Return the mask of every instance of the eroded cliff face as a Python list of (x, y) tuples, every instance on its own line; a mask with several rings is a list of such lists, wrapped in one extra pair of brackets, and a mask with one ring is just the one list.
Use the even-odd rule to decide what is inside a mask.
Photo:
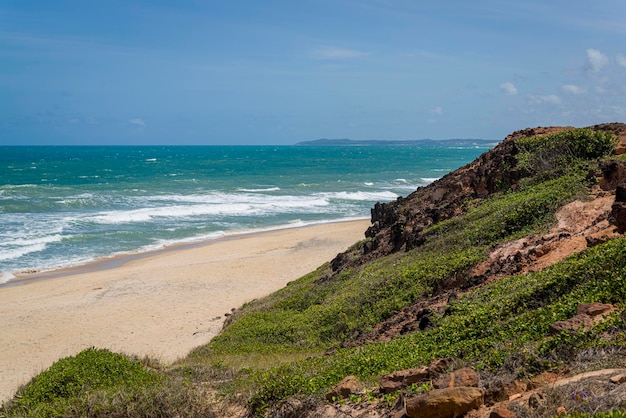
[[(339, 271), (346, 267), (357, 265), (402, 250), (409, 250), (424, 243), (423, 231), (435, 223), (460, 215), (464, 212), (466, 203), (471, 200), (486, 198), (496, 192), (513, 188), (525, 174), (518, 169), (516, 156), (518, 152), (516, 142), (519, 138), (544, 136), (574, 128), (572, 127), (538, 127), (517, 131), (509, 135), (493, 149), (485, 153), (473, 162), (410, 194), (388, 203), (377, 203), (371, 211), (371, 225), (366, 232), (366, 240), (363, 244), (337, 256), (332, 262), (333, 271)], [(626, 153), (626, 124), (618, 123), (591, 126), (592, 130), (612, 132), (621, 139), (614, 151), (618, 154)], [(616, 173), (619, 167), (607, 167), (606, 177), (612, 175), (617, 177), (606, 181), (614, 188), (617, 183), (623, 181), (623, 174)]]

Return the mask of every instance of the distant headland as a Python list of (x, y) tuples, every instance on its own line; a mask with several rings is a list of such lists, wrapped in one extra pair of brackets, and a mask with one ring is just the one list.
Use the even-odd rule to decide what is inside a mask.
[(343, 138), (344, 139), (321, 139), (299, 142), (294, 145), (299, 146), (410, 146), (433, 147), (448, 147), (452, 146), (465, 147), (477, 146), (482, 147), (490, 147), (495, 145), (499, 141), (483, 139), (457, 139), (435, 140), (430, 139), (410, 140), (355, 140)]

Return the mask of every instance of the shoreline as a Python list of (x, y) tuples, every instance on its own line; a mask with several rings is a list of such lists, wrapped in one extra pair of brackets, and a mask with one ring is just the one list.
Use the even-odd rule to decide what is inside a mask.
[(102, 257), (80, 264), (49, 269), (9, 272), (14, 277), (5, 282), (0, 282), (0, 290), (7, 287), (19, 286), (38, 281), (91, 273), (97, 271), (109, 270), (124, 266), (127, 263), (162, 254), (211, 245), (230, 240), (236, 240), (250, 236), (261, 235), (278, 231), (314, 227), (322, 225), (330, 225), (340, 223), (359, 222), (369, 220), (366, 216), (362, 218), (354, 218), (312, 222), (307, 224), (293, 225), (288, 224), (259, 229), (227, 232), (221, 236), (213, 238), (201, 238), (196, 241), (180, 242), (166, 245), (160, 248), (151, 249), (144, 251), (125, 253), (110, 256)]
[(0, 321), (3, 325), (0, 341), (3, 351), (0, 361), (0, 402), (9, 399), (20, 386), (59, 359), (93, 346), (124, 353), (151, 356), (167, 364), (187, 355), (193, 348), (206, 343), (221, 330), (227, 313), (249, 301), (268, 295), (320, 266), (363, 238), (370, 220), (355, 220), (239, 234), (199, 243), (184, 244), (115, 260), (115, 267), (108, 260), (74, 269), (54, 270), (54, 277), (36, 277), (30, 276), (19, 282), (0, 287)]

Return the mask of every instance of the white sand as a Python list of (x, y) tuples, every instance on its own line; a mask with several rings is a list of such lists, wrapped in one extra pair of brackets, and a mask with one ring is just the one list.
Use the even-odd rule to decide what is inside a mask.
[(370, 221), (352, 221), (247, 235), (180, 250), (158, 252), (150, 256), (130, 261), (118, 267), (65, 275), (14, 286), (0, 288), (0, 348), (0, 402), (9, 399), (19, 386), (60, 358), (75, 354), (83, 349), (93, 346), (131, 354), (150, 355), (168, 363), (186, 355), (194, 347), (206, 343), (221, 330), (226, 313), (248, 301), (264, 296), (283, 287), (289, 282), (313, 270), (362, 238)]

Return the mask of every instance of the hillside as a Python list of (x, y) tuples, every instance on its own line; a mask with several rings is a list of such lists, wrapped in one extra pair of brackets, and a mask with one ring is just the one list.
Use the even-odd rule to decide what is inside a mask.
[(496, 141), (480, 139), (457, 139), (435, 140), (430, 139), (414, 140), (353, 140), (345, 139), (320, 139), (309, 141), (304, 141), (294, 144), (297, 146), (409, 146), (432, 147), (469, 147), (478, 146), (483, 147), (493, 145)]
[[(60, 362), (34, 379), (0, 410), (0, 416), (241, 416), (302, 417), (526, 416), (545, 417), (570, 414), (626, 417), (626, 359), (626, 237), (626, 124), (614, 123), (579, 129), (568, 127), (536, 128), (515, 132), (472, 163), (405, 197), (372, 208), (372, 223), (364, 239), (323, 266), (264, 299), (252, 301), (234, 312), (220, 335), (168, 368), (148, 359), (132, 360), (104, 351), (90, 350)], [(114, 370), (119, 379), (102, 379)]]

